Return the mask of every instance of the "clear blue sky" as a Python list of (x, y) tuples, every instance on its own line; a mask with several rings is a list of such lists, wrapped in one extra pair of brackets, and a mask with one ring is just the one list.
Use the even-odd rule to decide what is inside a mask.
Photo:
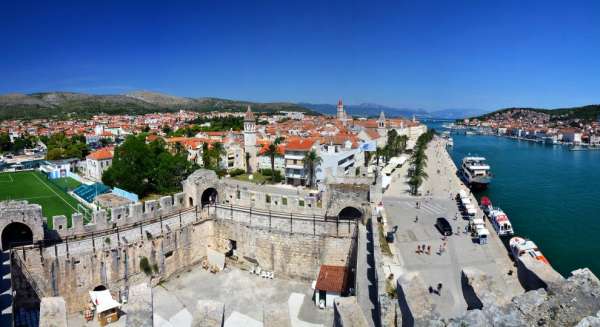
[(29, 2), (13, 0), (0, 3), (0, 93), (62, 90), (97, 93), (121, 93), (139, 89), (159, 91), (181, 96), (209, 96), (260, 101), (281, 101), (333, 103), (341, 96), (349, 103), (371, 102), (400, 107), (433, 109), (454, 108), (494, 109), (509, 106), (558, 107), (600, 103), (600, 1), (558, 3), (546, 1), (394, 1), (389, 3), (370, 1), (259, 1), (192, 1), (188, 2), (116, 1)]

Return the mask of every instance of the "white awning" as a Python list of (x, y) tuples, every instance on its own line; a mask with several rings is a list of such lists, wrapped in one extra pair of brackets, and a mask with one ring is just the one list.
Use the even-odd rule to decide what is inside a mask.
[(481, 228), (477, 228), (477, 234), (480, 238), (482, 236), (486, 236), (490, 234), (489, 230), (487, 228), (483, 227)]
[(465, 197), (463, 198), (461, 198), (462, 203), (466, 206), (470, 204), (471, 202), (469, 198)]
[(466, 192), (465, 192), (462, 188), (459, 192), (460, 197), (463, 198), (467, 196)]
[(479, 218), (476, 218), (472, 220), (473, 224), (478, 225), (482, 225), (483, 227), (484, 223), (483, 219)]
[(113, 299), (110, 293), (110, 291), (106, 290), (100, 291), (91, 291), (89, 292), (91, 300), (95, 306), (98, 313), (101, 313), (111, 309), (116, 308), (121, 306), (121, 304)]

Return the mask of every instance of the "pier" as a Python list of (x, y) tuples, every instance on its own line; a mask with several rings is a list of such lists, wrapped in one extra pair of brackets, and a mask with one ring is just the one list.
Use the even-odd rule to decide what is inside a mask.
[[(445, 148), (445, 140), (435, 137), (428, 146), (426, 153), (428, 157), (426, 171), (428, 177), (420, 188), (421, 196), (414, 196), (409, 193), (408, 178), (408, 163), (394, 172), (390, 186), (385, 192), (383, 198), (384, 209), (383, 218), (386, 231), (397, 228), (394, 242), (390, 244), (392, 256), (384, 256), (384, 274), (388, 276), (392, 274), (397, 278), (400, 297), (407, 291), (412, 295), (407, 296), (403, 316), (407, 315), (405, 311), (410, 310), (409, 316), (422, 317), (430, 309), (431, 318), (450, 318), (462, 315), (477, 302), (463, 271), (480, 271), (490, 277), (495, 289), (502, 290), (495, 295), (498, 302), (507, 302), (524, 291), (518, 279), (517, 269), (504, 245), (487, 219), (483, 219), (490, 232), (487, 245), (475, 243), (465, 228), (469, 221), (462, 218), (455, 197), (459, 190), (469, 191), (456, 175), (457, 169)], [(438, 217), (444, 217), (451, 223), (453, 235), (444, 240), (441, 234), (434, 225)], [(432, 247), (430, 253), (417, 253), (417, 248), (420, 244)], [(478, 207), (477, 218), (483, 218), (483, 213)], [(438, 293), (438, 283), (442, 286)], [(444, 250), (438, 253), (441, 246)], [(475, 201), (474, 195), (470, 200)]]

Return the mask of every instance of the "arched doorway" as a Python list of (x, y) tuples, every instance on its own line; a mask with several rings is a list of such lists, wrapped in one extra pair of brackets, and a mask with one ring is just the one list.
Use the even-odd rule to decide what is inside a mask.
[(211, 205), (216, 203), (217, 201), (218, 193), (216, 189), (214, 188), (207, 188), (202, 194), (201, 199), (201, 203), (202, 207), (203, 207), (210, 204)]
[(12, 222), (6, 226), (3, 230), (1, 235), (2, 245), (2, 250), (4, 251), (14, 246), (18, 246), (25, 245), (33, 243), (33, 234), (31, 229), (26, 225), (22, 223), (16, 222)]
[(107, 290), (107, 288), (103, 285), (99, 285), (97, 286), (92, 290), (95, 291), (100, 291)]
[(363, 214), (362, 211), (354, 207), (346, 207), (340, 211), (338, 215), (338, 219), (343, 220), (357, 220), (361, 219)]
[(192, 197), (190, 197), (188, 198), (189, 206), (192, 207), (194, 206), (194, 202)]

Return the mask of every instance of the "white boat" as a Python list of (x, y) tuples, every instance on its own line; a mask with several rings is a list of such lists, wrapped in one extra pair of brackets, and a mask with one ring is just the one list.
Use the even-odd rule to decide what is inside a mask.
[(494, 208), (490, 210), (488, 216), (494, 228), (499, 236), (510, 236), (514, 234), (514, 231), (510, 222), (507, 215), (499, 208)]
[(460, 169), (460, 173), (461, 177), (466, 184), (470, 187), (476, 189), (485, 189), (491, 181), (491, 177), (490, 166), (485, 163), (486, 159), (483, 157), (473, 157), (469, 156), (464, 158)]
[(545, 264), (549, 264), (549, 262), (545, 256), (541, 252), (533, 241), (529, 240), (519, 237), (514, 237), (510, 239), (509, 244), (510, 248), (515, 260), (523, 256), (529, 256)]
[(447, 140), (446, 146), (451, 147), (453, 147), (453, 138), (451, 137), (450, 136)]

